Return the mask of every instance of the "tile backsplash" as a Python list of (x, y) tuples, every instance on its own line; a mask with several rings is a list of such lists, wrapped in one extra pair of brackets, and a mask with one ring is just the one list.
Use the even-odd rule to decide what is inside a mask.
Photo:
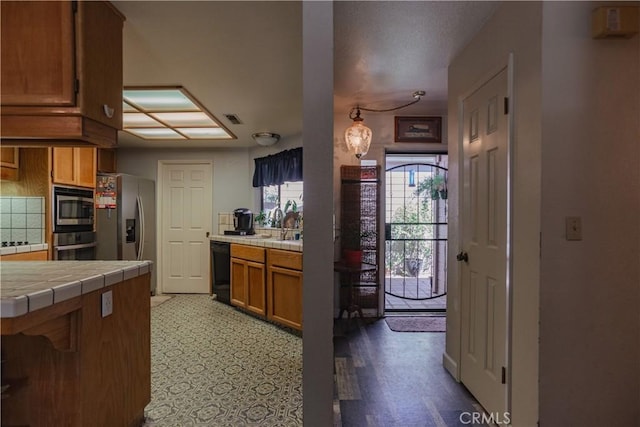
[(39, 244), (44, 242), (45, 224), (45, 208), (44, 197), (10, 197), (0, 196), (0, 240), (4, 242), (27, 242), (30, 244)]

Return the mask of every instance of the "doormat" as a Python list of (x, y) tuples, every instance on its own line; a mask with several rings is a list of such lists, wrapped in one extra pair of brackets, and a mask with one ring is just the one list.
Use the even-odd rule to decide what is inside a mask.
[(446, 332), (446, 316), (390, 316), (385, 318), (386, 323), (392, 331), (401, 332)]
[(150, 305), (151, 307), (155, 307), (167, 301), (172, 298), (173, 298), (173, 295), (159, 295), (155, 296), (151, 296), (150, 301)]

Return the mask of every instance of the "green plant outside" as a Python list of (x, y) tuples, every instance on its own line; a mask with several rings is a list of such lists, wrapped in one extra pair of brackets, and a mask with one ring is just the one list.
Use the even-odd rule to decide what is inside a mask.
[(387, 267), (393, 275), (410, 276), (405, 266), (406, 260), (417, 259), (422, 259), (422, 269), (428, 268), (432, 262), (432, 242), (427, 240), (413, 240), (426, 238), (428, 230), (432, 226), (423, 223), (434, 222), (434, 211), (431, 197), (423, 198), (413, 197), (397, 208), (392, 215), (392, 240), (387, 242)]

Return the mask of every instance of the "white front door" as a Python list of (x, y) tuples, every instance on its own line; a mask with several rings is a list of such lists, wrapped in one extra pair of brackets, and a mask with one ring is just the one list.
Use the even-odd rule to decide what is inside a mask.
[(504, 105), (507, 94), (507, 70), (505, 69), (488, 81), (463, 101), (463, 183), (461, 209), (462, 224), (461, 228), (462, 246), (458, 259), (461, 265), (461, 380), (489, 413), (504, 413), (507, 409), (506, 369), (507, 365), (507, 232), (507, 159), (508, 118)]
[(173, 163), (165, 162), (160, 165), (162, 182), (161, 221), (162, 244), (161, 249), (162, 293), (209, 293), (210, 285), (209, 258), (209, 241), (208, 236), (212, 222), (212, 163)]

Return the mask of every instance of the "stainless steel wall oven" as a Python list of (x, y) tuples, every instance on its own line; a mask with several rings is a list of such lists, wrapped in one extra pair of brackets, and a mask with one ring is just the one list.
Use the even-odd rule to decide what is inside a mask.
[(96, 248), (97, 244), (96, 239), (95, 232), (91, 231), (84, 232), (54, 233), (53, 252), (54, 260), (96, 260)]
[(96, 260), (96, 234), (94, 230), (94, 214), (95, 210), (93, 190), (69, 187), (55, 186), (53, 190), (53, 259), (58, 260)]

